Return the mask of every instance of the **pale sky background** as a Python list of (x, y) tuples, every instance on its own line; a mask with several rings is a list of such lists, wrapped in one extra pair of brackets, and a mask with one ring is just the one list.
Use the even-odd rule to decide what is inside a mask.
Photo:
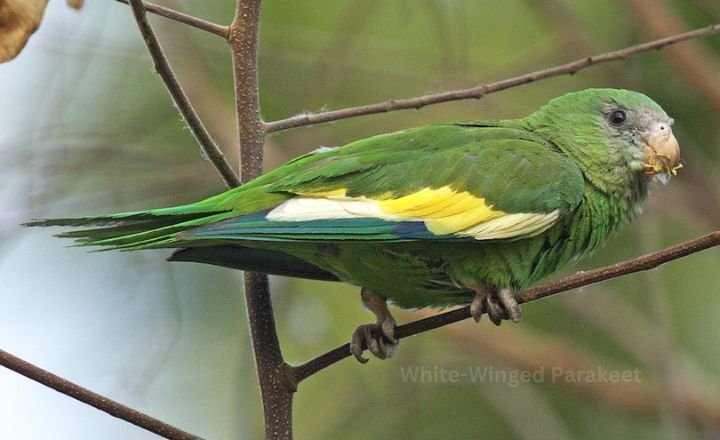
[[(71, 155), (73, 144), (87, 141), (67, 115), (97, 99), (122, 99), (122, 95), (104, 94), (97, 80), (103, 69), (132, 59), (147, 63), (139, 69), (144, 73), (151, 70), (128, 8), (113, 2), (89, 1), (81, 12), (68, 8), (62, 0), (50, 1), (41, 27), (33, 36), (18, 58), (0, 66), (0, 202), (4, 208), (0, 214), (0, 348), (91, 389), (168, 422), (210, 438), (238, 438), (243, 430), (242, 412), (237, 411), (243, 390), (218, 382), (216, 377), (233, 377), (249, 353), (238, 340), (237, 350), (228, 352), (226, 345), (216, 343), (216, 327), (205, 325), (219, 315), (212, 307), (222, 307), (235, 316), (244, 314), (240, 299), (231, 304), (211, 304), (200, 308), (192, 296), (182, 294), (193, 286), (194, 269), (175, 270), (159, 253), (89, 254), (51, 237), (52, 231), (23, 229), (18, 224), (34, 216), (74, 212), (72, 196), (50, 203), (35, 200), (46, 182), (41, 171), (49, 165), (41, 152), (62, 145)], [(158, 437), (33, 382), (9, 370), (0, 368), (0, 438), (17, 440), (54, 439), (153, 439)], [(229, 337), (239, 338), (246, 332), (243, 321), (222, 331)], [(189, 360), (207, 359), (207, 366), (200, 370)], [(76, 63), (88, 56), (94, 58), (91, 63)], [(226, 271), (224, 276), (239, 277), (234, 271)], [(196, 344), (197, 338), (204, 338), (208, 343)]]

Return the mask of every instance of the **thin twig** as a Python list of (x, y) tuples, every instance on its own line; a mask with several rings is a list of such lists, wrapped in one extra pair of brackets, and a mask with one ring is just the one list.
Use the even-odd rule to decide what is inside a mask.
[(201, 438), (124, 405), (67, 380), (0, 349), (0, 365), (16, 372), (28, 378), (93, 407), (149, 431), (169, 439), (189, 439), (196, 440)]
[[(267, 275), (259, 273), (245, 272), (245, 302), (263, 408), (265, 436), (268, 440), (292, 438), (292, 401), (296, 390), (288, 379), (288, 367), (282, 356), (274, 318)], [(263, 167), (263, 151), (265, 136), (264, 123), (261, 117), (259, 100), (257, 55), (261, 0), (237, 0), (234, 20), (230, 27), (228, 42), (232, 53), (240, 159), (240, 174), (244, 182), (261, 175)]]
[[(662, 55), (675, 67), (674, 71), (686, 79), (688, 84), (697, 90), (716, 110), (720, 112), (720, 85), (717, 80), (720, 75), (720, 65), (711, 47), (695, 43), (682, 48), (671, 48)], [(678, 32), (688, 26), (673, 9), (668, 2), (653, 0), (631, 0), (624, 3), (632, 12), (634, 27), (650, 37), (655, 38)]]
[[(143, 2), (146, 11), (168, 19), (182, 23), (211, 33), (226, 39), (228, 32), (228, 27), (204, 20), (191, 15), (187, 14), (162, 6), (148, 2)], [(129, 4), (129, 0), (115, 0), (121, 3)]]
[(128, 0), (133, 12), (139, 29), (143, 37), (153, 62), (155, 69), (160, 76), (181, 115), (209, 160), (223, 179), (228, 187), (237, 187), (240, 183), (239, 179), (200, 119), (174, 74), (149, 22), (144, 7), (142, 0)]
[(479, 99), (489, 94), (536, 81), (566, 74), (572, 75), (585, 68), (595, 65), (612, 61), (621, 60), (646, 51), (655, 50), (687, 40), (701, 38), (720, 32), (720, 23), (706, 27), (610, 52), (584, 57), (562, 65), (536, 71), (515, 77), (491, 83), (482, 84), (474, 87), (411, 98), (390, 100), (378, 103), (332, 111), (323, 112), (314, 114), (305, 114), (281, 120), (266, 123), (266, 132), (268, 133), (366, 115), (409, 109), (419, 109), (429, 105), (458, 100), (471, 99)]
[[(675, 245), (640, 257), (586, 272), (580, 272), (568, 277), (533, 288), (526, 290), (517, 296), (518, 303), (525, 303), (543, 298), (555, 294), (620, 276), (641, 271), (652, 269), (664, 263), (713, 247), (720, 245), (720, 231), (716, 231), (704, 236)], [(398, 339), (421, 333), (466, 319), (471, 317), (468, 306), (409, 323), (396, 328), (395, 335)], [(303, 364), (291, 368), (290, 373), (294, 383), (298, 383), (310, 376), (345, 358), (350, 356), (349, 344), (345, 344), (321, 355)]]

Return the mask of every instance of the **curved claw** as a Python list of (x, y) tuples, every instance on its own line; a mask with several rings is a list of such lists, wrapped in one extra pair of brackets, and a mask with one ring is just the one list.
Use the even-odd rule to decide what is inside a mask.
[(371, 340), (368, 349), (374, 356), (382, 360), (392, 357), (394, 351), (393, 344), (386, 344), (382, 338), (381, 338)]
[(497, 326), (501, 325), (503, 319), (507, 319), (506, 311), (503, 309), (502, 305), (497, 303), (490, 295), (486, 301), (487, 305), (487, 313), (491, 321)]
[(506, 318), (511, 320), (515, 323), (517, 323), (521, 320), (522, 316), (522, 312), (520, 306), (517, 301), (514, 294), (511, 290), (507, 289), (499, 289), (497, 293), (498, 300), (502, 305), (505, 312)]
[(369, 359), (362, 356), (362, 352), (366, 348), (376, 357), (380, 359), (386, 359), (392, 357), (399, 343), (395, 335), (396, 322), (388, 309), (385, 298), (376, 294), (369, 289), (363, 288), (361, 291), (361, 298), (364, 305), (376, 316), (377, 322), (373, 324), (360, 325), (353, 333), (350, 344), (350, 351), (360, 363), (366, 363)]
[(376, 324), (366, 324), (357, 327), (351, 338), (350, 347), (350, 351), (357, 360), (361, 363), (367, 363), (369, 359), (362, 356), (362, 353), (365, 347), (376, 357), (383, 360), (392, 357), (399, 343), (394, 336), (394, 319), (392, 322), (392, 326), (388, 327), (387, 320), (382, 323)]
[(361, 325), (354, 331), (351, 337), (350, 347), (350, 351), (357, 360), (359, 362), (363, 364), (368, 362), (370, 360), (362, 356), (363, 348), (363, 342), (367, 341), (368, 335), (368, 325)]
[(470, 306), (470, 313), (473, 318), (476, 322), (480, 322), (482, 315), (485, 311), (485, 305), (488, 294), (484, 288), (478, 288), (476, 291), (476, 295), (472, 302)]
[(494, 324), (499, 326), (503, 320), (511, 320), (516, 323), (520, 321), (522, 316), (521, 310), (513, 292), (509, 289), (502, 288), (491, 290), (484, 286), (480, 285), (475, 287), (476, 295), (470, 306), (470, 314), (476, 322), (479, 322), (483, 313), (487, 313), (490, 319)]

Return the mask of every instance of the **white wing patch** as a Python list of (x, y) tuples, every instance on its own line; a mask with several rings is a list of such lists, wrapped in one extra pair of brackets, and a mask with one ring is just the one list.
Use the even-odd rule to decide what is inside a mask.
[[(410, 221), (425, 222), (427, 227), (429, 219), (400, 215), (387, 212), (383, 210), (379, 201), (361, 197), (354, 198), (345, 196), (317, 197), (298, 196), (279, 205), (267, 214), (266, 219), (272, 221), (303, 221), (337, 219), (368, 218), (376, 218), (391, 221)], [(547, 230), (556, 223), (560, 215), (559, 210), (555, 210), (549, 213), (504, 213), (499, 217), (488, 219), (458, 231), (452, 232), (455, 236), (472, 237), (478, 240), (485, 240), (519, 238), (535, 236)]]
[(377, 203), (373, 200), (365, 198), (357, 198), (343, 197), (333, 198), (311, 197), (295, 197), (279, 205), (267, 214), (266, 219), (272, 221), (305, 221), (331, 219), (376, 218), (392, 221), (422, 221), (422, 219), (406, 217), (383, 212)]

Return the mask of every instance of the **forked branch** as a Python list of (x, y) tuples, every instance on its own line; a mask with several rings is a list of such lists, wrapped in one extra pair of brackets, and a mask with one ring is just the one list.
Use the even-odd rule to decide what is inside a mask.
[(216, 170), (221, 176), (228, 187), (237, 187), (240, 183), (239, 179), (227, 161), (224, 155), (207, 130), (193, 107), (171, 68), (167, 59), (147, 18), (145, 8), (142, 0), (128, 0), (132, 9), (138, 26), (154, 64), (155, 69), (160, 76), (181, 115), (200, 146)]
[[(211, 33), (226, 39), (228, 31), (228, 27), (224, 26), (201, 19), (191, 15), (187, 14), (162, 6), (148, 2), (143, 2), (146, 11), (168, 19), (194, 27)], [(130, 4), (129, 0), (115, 0), (121, 3)]]

